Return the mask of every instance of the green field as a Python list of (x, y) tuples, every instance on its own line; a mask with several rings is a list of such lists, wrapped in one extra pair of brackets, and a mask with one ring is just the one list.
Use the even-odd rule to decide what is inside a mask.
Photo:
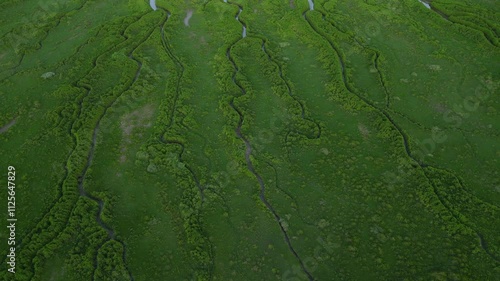
[(417, 0), (312, 0), (229, 0), (157, 1), (154, 11), (148, 1), (103, 1), (81, 0), (57, 1), (5, 0), (0, 3), (0, 109), (0, 212), (4, 222), (0, 236), (0, 251), (5, 259), (0, 268), (1, 280), (159, 280), (474, 280), (500, 280), (500, 4), (493, 0), (429, 0), (430, 8)]

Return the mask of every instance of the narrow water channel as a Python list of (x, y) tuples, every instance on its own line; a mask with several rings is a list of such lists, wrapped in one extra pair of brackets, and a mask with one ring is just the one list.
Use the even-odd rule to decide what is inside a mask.
[(308, 0), (310, 10), (314, 10), (314, 4), (313, 0)]
[(191, 18), (193, 14), (193, 11), (192, 10), (188, 10), (185, 19), (184, 17), (184, 22), (185, 26), (189, 26), (189, 21)]
[(150, 5), (153, 10), (157, 10), (156, 4), (156, 0), (150, 0)]
[(246, 36), (246, 27), (244, 23), (239, 20), (239, 16), (243, 10), (241, 9), (243, 8), (239, 7), (239, 11), (235, 18), (236, 18), (236, 20), (240, 22), (242, 26), (242, 37), (245, 38)]
[(431, 9), (431, 8), (430, 4), (421, 0), (418, 0), (419, 2), (423, 4), (426, 8)]
[[(244, 121), (243, 113), (234, 105), (235, 96), (233, 97), (229, 103), (230, 107), (239, 115), (239, 121), (235, 131), (237, 137), (243, 141), (245, 145), (245, 159), (247, 164), (247, 168), (256, 178), (260, 186), (259, 197), (261, 201), (271, 213), (274, 217), (280, 228), (280, 229), (284, 236), (285, 241), (290, 250), (299, 262), (303, 272), (306, 274), (308, 280), (311, 281), (315, 280), (306, 268), (304, 263), (293, 247), (291, 240), (285, 228), (282, 223), (282, 219), (267, 200), (265, 195), (266, 189), (264, 180), (256, 170), (251, 159), (252, 151), (252, 147), (248, 139), (242, 134), (242, 128)], [(232, 3), (225, 0), (223, 1), (226, 3), (239, 6), (239, 11), (235, 18), (241, 24), (243, 28), (242, 38), (235, 41), (232, 45), (227, 48), (226, 53), (227, 58), (233, 66), (234, 72), (233, 70), (232, 80), (235, 85), (241, 90), (241, 96), (246, 96), (246, 91), (236, 78), (239, 71), (239, 69), (231, 54), (231, 48), (241, 40), (246, 37), (246, 25), (238, 18), (244, 8), (238, 4)], [(263, 50), (269, 57), (269, 54), (265, 51), (265, 47), (263, 44)]]
[[(242, 6), (238, 5), (240, 4), (234, 4), (237, 5), (239, 9), (238, 13), (235, 17), (235, 18), (242, 26), (242, 38), (245, 38), (247, 35), (247, 30), (246, 26), (239, 18), (240, 15), (243, 10)], [(233, 4), (235, 3), (231, 3), (226, 0), (224, 0), (225, 3)]]

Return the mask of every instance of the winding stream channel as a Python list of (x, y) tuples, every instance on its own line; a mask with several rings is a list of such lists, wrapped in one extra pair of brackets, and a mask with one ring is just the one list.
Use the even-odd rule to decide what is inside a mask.
[[(467, 28), (478, 31), (478, 32), (482, 33), (485, 38), (491, 45), (495, 47), (500, 48), (500, 44), (495, 41), (495, 39), (490, 36), (487, 31), (477, 26), (472, 25), (462, 21), (457, 21), (456, 19), (450, 18), (450, 16), (445, 12), (437, 8), (430, 3), (432, 2), (426, 2), (429, 0), (419, 0), (423, 5), (440, 16), (445, 20), (453, 24), (458, 24), (466, 27)], [(497, 34), (494, 28), (489, 31), (491, 31), (495, 34)]]
[[(414, 161), (415, 167), (421, 169), (426, 179), (432, 187), (437, 198), (444, 207), (449, 210), (450, 214), (459, 222), (462, 221), (447, 205), (439, 195), (436, 187), (432, 182), (427, 173), (425, 168), (430, 167), (453, 175), (459, 182), (461, 187), (466, 187), (452, 172), (433, 166), (427, 164), (415, 157), (411, 151), (409, 144), (408, 136), (398, 124), (394, 120), (387, 110), (387, 109), (376, 107), (372, 101), (359, 94), (350, 84), (347, 77), (344, 61), (338, 48), (326, 35), (324, 31), (320, 31), (310, 20), (307, 16), (308, 11), (307, 10), (303, 12), (303, 17), (314, 32), (328, 43), (336, 55), (338, 59), (341, 69), (341, 76), (344, 86), (348, 92), (356, 96), (366, 104), (385, 117), (402, 137), (405, 151), (408, 157)], [(499, 258), (494, 255), (489, 249), (486, 242), (483, 237), (483, 235), (476, 230), (465, 223), (460, 223), (470, 228), (476, 235), (479, 239), (481, 248), (494, 260), (498, 262)], [(442, 14), (429, 4), (428, 4), (431, 10)], [(320, 12), (324, 21), (326, 16), (322, 11), (320, 11)], [(307, 0), (311, 2), (313, 0)]]
[(318, 129), (318, 134), (313, 138), (317, 138), (316, 139), (321, 137), (321, 126), (315, 121), (307, 117), (306, 114), (305, 108), (302, 102), (293, 94), (292, 89), (289, 82), (286, 80), (283, 74), (282, 66), (275, 60), (267, 50), (266, 47), (266, 40), (262, 38), (262, 43), (261, 48), (263, 52), (267, 55), (269, 61), (270, 61), (277, 67), (279, 76), (282, 81), (285, 85), (286, 86), (288, 95), (299, 105), (301, 112), (301, 118), (310, 122), (314, 123)]
[[(251, 143), (249, 141), (243, 134), (241, 130), (244, 120), (244, 116), (240, 110), (235, 106), (234, 101), (236, 97), (233, 97), (229, 103), (230, 107), (237, 112), (239, 119), (238, 124), (235, 130), (236, 135), (245, 143), (245, 159), (247, 164), (247, 168), (254, 176), (257, 180), (260, 187), (259, 198), (261, 201), (271, 213), (278, 224), (283, 235), (286, 243), (289, 249), (299, 262), (302, 270), (306, 275), (309, 281), (315, 280), (314, 278), (305, 266), (303, 261), (295, 250), (292, 244), (288, 234), (283, 225), (282, 220), (270, 203), (268, 201), (265, 195), (266, 188), (264, 180), (256, 170), (251, 159), (252, 149)], [(234, 72), (233, 70), (232, 80), (235, 85), (239, 88), (242, 96), (246, 95), (246, 91), (236, 78), (236, 76), (240, 69), (236, 64), (231, 54), (231, 48), (237, 44), (241, 40), (246, 37), (246, 26), (239, 18), (239, 16), (243, 10), (243, 7), (238, 4), (224, 0), (224, 2), (232, 5), (236, 5), (239, 9), (238, 13), (235, 18), (243, 27), (242, 37), (235, 41), (227, 48), (226, 53), (227, 58), (233, 66)], [(265, 46), (263, 45), (263, 51), (265, 51)], [(270, 55), (266, 52), (268, 56)]]
[[(129, 274), (130, 280), (134, 280), (132, 274), (126, 264), (126, 250), (127, 248), (123, 241), (116, 238), (115, 231), (102, 220), (102, 214), (104, 210), (104, 204), (103, 200), (87, 192), (84, 187), (84, 183), (88, 170), (93, 162), (97, 136), (101, 122), (107, 112), (116, 102), (122, 94), (132, 87), (139, 77), (142, 69), (142, 63), (132, 55), (140, 47), (143, 42), (149, 38), (155, 29), (153, 27), (144, 40), (138, 43), (128, 54), (128, 58), (136, 62), (137, 64), (137, 69), (133, 79), (113, 100), (112, 102), (105, 106), (104, 110), (98, 118), (96, 125), (93, 131), (92, 139), (90, 149), (87, 158), (87, 162), (78, 179), (78, 189), (81, 196), (91, 200), (98, 204), (98, 212), (96, 215), (96, 221), (108, 234), (109, 239), (114, 240), (121, 244), (123, 248), (122, 258), (124, 263), (125, 268)], [(86, 87), (89, 95), (91, 89), (90, 87)], [(126, 36), (124, 32), (122, 32), (122, 36)]]
[[(161, 39), (162, 45), (168, 57), (172, 60), (176, 67), (177, 76), (173, 104), (170, 110), (171, 114), (168, 123), (162, 131), (158, 139), (159, 142), (164, 145), (177, 145), (181, 147), (181, 151), (178, 155), (179, 162), (184, 163), (185, 167), (190, 173), (199, 191), (201, 203), (200, 209), (202, 208), (205, 201), (205, 196), (204, 192), (205, 188), (200, 182), (194, 171), (182, 158), (186, 146), (181, 142), (177, 140), (168, 140), (165, 136), (174, 123), (177, 104), (182, 91), (181, 86), (181, 82), (183, 78), (185, 70), (184, 66), (180, 59), (173, 53), (166, 36), (165, 29), (167, 23), (171, 15), (170, 11), (161, 7), (159, 8), (166, 13), (166, 17), (161, 24)], [(205, 243), (207, 243), (209, 248), (209, 253), (208, 253), (211, 263), (209, 271), (210, 276), (209, 280), (212, 280), (212, 277), (214, 265), (214, 248), (208, 237), (205, 237)], [(197, 220), (200, 221), (200, 216), (201, 212), (198, 212)]]
[(175, 112), (177, 106), (177, 102), (179, 97), (181, 93), (181, 81), (184, 75), (185, 68), (181, 61), (174, 55), (168, 43), (165, 33), (165, 26), (171, 15), (170, 11), (161, 8), (167, 15), (165, 20), (161, 25), (161, 36), (162, 44), (166, 53), (174, 63), (178, 69), (178, 75), (177, 77), (175, 95), (172, 109), (172, 113), (169, 120), (169, 123), (162, 132), (159, 141), (164, 144), (172, 144), (177, 145), (181, 147), (181, 151), (179, 154), (179, 161), (185, 163), (185, 168), (189, 170), (196, 184), (199, 191), (202, 204), (204, 203), (205, 199), (204, 188), (201, 184), (193, 169), (186, 163), (182, 160), (182, 156), (185, 150), (185, 147), (183, 143), (176, 140), (167, 140), (165, 137), (167, 131), (173, 125)]
[(236, 5), (239, 9), (238, 13), (236, 14), (235, 18), (242, 26), (242, 38), (245, 38), (247, 35), (247, 28), (245, 23), (241, 21), (239, 17), (242, 11), (243, 11), (243, 7), (238, 4), (230, 2), (229, 2), (226, 0), (224, 0), (224, 2), (232, 5)]

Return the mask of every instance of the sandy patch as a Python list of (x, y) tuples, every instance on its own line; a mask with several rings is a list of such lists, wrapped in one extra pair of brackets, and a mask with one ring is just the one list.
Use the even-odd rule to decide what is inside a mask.
[(358, 125), (358, 129), (361, 134), (365, 140), (368, 136), (369, 138), (370, 133), (369, 129), (366, 126), (366, 125), (359, 123)]
[(119, 161), (122, 163), (126, 162), (127, 160), (126, 154), (128, 146), (132, 143), (132, 138), (141, 138), (144, 136), (142, 134), (137, 132), (137, 129), (144, 128), (148, 128), (152, 126), (152, 119), (154, 112), (154, 105), (148, 104), (130, 113), (126, 114), (121, 117), (120, 123), (120, 127), (122, 131), (122, 140), (121, 144)]

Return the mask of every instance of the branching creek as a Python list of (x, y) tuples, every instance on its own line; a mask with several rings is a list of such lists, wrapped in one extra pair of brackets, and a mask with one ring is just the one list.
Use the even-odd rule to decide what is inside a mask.
[[(114, 230), (101, 219), (105, 203), (99, 198), (87, 192), (84, 187), (85, 178), (94, 156), (97, 136), (100, 124), (107, 112), (115, 103), (123, 93), (127, 91), (139, 78), (142, 67), (142, 63), (132, 55), (140, 45), (148, 39), (157, 27), (155, 26), (144, 39), (133, 48), (128, 54), (128, 58), (137, 63), (137, 69), (133, 78), (122, 92), (115, 97), (112, 102), (107, 105), (99, 116), (92, 134), (92, 138), (85, 166), (78, 177), (78, 190), (80, 195), (97, 203), (98, 209), (95, 219), (99, 226), (107, 232), (109, 239), (114, 240), (121, 244), (124, 250), (122, 258), (130, 280), (135, 280), (127, 267), (126, 258), (126, 246), (124, 242), (117, 239)], [(346, 75), (345, 65), (338, 48), (325, 34), (312, 24), (307, 15), (309, 11), (314, 11), (314, 0), (309, 0), (309, 10), (304, 11), (302, 15), (313, 31), (325, 40), (330, 46), (338, 57), (343, 83), (346, 89), (386, 118), (402, 137), (406, 155), (415, 162), (414, 168), (420, 168), (432, 187), (437, 197), (443, 206), (460, 222), (456, 213), (449, 208), (444, 200), (438, 195), (437, 188), (429, 178), (425, 168), (430, 166), (418, 160), (411, 152), (407, 135), (395, 122), (386, 109), (377, 107), (369, 100), (358, 94), (350, 85)], [(266, 187), (264, 181), (255, 168), (251, 159), (252, 151), (252, 145), (241, 131), (244, 120), (243, 112), (235, 106), (234, 101), (237, 97), (233, 97), (229, 103), (230, 107), (238, 114), (239, 119), (235, 132), (236, 136), (243, 141), (245, 148), (245, 157), (247, 168), (256, 179), (260, 187), (259, 197), (261, 201), (271, 213), (278, 224), (286, 242), (290, 250), (299, 262), (303, 271), (307, 276), (309, 280), (315, 280), (311, 274), (306, 268), (302, 260), (293, 247), (287, 232), (282, 224), (282, 220), (265, 196)], [(180, 93), (180, 83), (185, 69), (181, 62), (172, 52), (165, 35), (165, 26), (170, 16), (170, 11), (160, 8), (167, 13), (161, 24), (161, 39), (165, 50), (179, 70), (173, 108), (169, 123), (159, 140), (162, 144), (174, 144), (180, 146), (179, 160), (181, 161), (185, 148), (182, 142), (165, 139), (165, 132), (172, 126), (178, 97)], [(242, 25), (241, 37), (232, 43), (226, 50), (226, 57), (232, 65), (234, 70), (231, 81), (240, 89), (242, 95), (246, 95), (246, 91), (236, 78), (239, 68), (231, 55), (231, 50), (238, 42), (247, 37), (247, 25), (240, 19), (240, 15), (243, 11), (243, 7), (239, 4), (224, 0), (228, 4), (238, 6), (238, 11), (234, 18)], [(271, 61), (278, 66), (280, 76), (287, 86), (288, 94), (301, 106), (302, 118), (306, 119), (304, 107), (300, 101), (292, 95), (290, 87), (283, 76), (281, 67), (266, 50), (266, 41), (262, 38), (262, 49)], [(86, 92), (78, 102), (78, 116), (75, 120), (80, 119), (83, 100), (91, 94), (91, 86), (78, 82), (74, 82), (75, 87), (83, 88)], [(199, 191), (202, 205), (205, 199), (204, 189), (190, 165), (185, 165), (193, 177)], [(498, 262), (498, 258), (488, 249), (487, 243), (484, 239), (482, 234), (473, 229), (479, 239), (481, 247), (491, 258)], [(76, 148), (77, 142), (73, 128), (76, 121), (72, 121), (69, 130), (75, 146), (65, 162), (68, 163)], [(429, 4), (430, 9), (449, 21), (449, 17)], [(4, 132), (15, 123), (15, 119), (0, 129), (0, 133)], [(61, 183), (61, 187), (68, 178), (69, 171), (66, 163), (65, 168), (65, 175)], [(97, 67), (97, 60), (110, 51), (108, 50), (93, 60), (93, 67)], [(15, 70), (22, 62), (26, 54), (22, 53), (19, 63), (10, 70)], [(317, 138), (321, 136), (321, 127), (315, 122), (319, 130)], [(459, 178), (453, 175), (463, 188), (464, 184)], [(56, 26), (61, 22), (63, 16), (58, 18)], [(378, 52), (374, 63), (377, 69)], [(129, 40), (124, 30), (121, 35)], [(97, 268), (97, 257), (94, 261), (95, 270)], [(320, 11), (321, 14), (325, 20), (325, 14)], [(211, 259), (213, 256), (213, 251), (211, 246)], [(450, 171), (439, 169), (451, 174)], [(47, 31), (44, 38), (50, 33)], [(77, 9), (81, 9), (85, 3)], [(39, 42), (41, 47), (43, 43)], [(490, 43), (494, 44), (487, 38)]]
[[(435, 7), (432, 3), (432, 1), (426, 0), (417, 0), (420, 2), (427, 8), (434, 12), (440, 16), (445, 20), (453, 24), (459, 24), (466, 27), (477, 31), (483, 34), (483, 35), (488, 42), (493, 46), (498, 48), (500, 46), (499, 44), (494, 42), (491, 38), (488, 37), (487, 33), (477, 28), (475, 28), (469, 25), (463, 24), (465, 23), (455, 21), (453, 18), (453, 15), (450, 19), (450, 15), (447, 14), (441, 10)], [(494, 29), (490, 29), (490, 31), (494, 32), (497, 37), (498, 35)]]
[[(130, 89), (137, 80), (139, 78), (143, 63), (133, 56), (133, 54), (144, 42), (148, 40), (156, 28), (156, 26), (154, 26), (147, 35), (144, 40), (140, 41), (127, 55), (129, 59), (134, 60), (137, 64), (137, 69), (133, 79), (125, 88), (122, 92), (115, 97), (112, 102), (106, 105), (102, 113), (99, 117), (94, 128), (92, 138), (90, 149), (87, 158), (87, 163), (82, 172), (78, 178), (78, 187), (80, 195), (93, 201), (98, 204), (98, 212), (96, 216), (96, 221), (108, 234), (109, 239), (114, 240), (121, 244), (124, 250), (123, 249), (122, 257), (125, 268), (129, 275), (130, 280), (134, 280), (131, 271), (128, 269), (126, 261), (126, 252), (127, 248), (124, 242), (116, 238), (115, 231), (102, 220), (102, 213), (104, 209), (104, 201), (98, 197), (92, 195), (84, 189), (84, 183), (87, 172), (92, 163), (94, 155), (97, 136), (100, 124), (107, 112), (109, 108), (111, 108), (122, 95), (125, 92)], [(95, 257), (94, 264), (96, 270), (97, 268), (97, 260)], [(87, 96), (90, 92), (91, 88), (88, 88)], [(123, 34), (127, 39), (129, 39), (123, 32)], [(102, 247), (102, 245), (98, 248)]]
[[(51, 30), (58, 27), (60, 24), (62, 19), (68, 15), (69, 14), (75, 13), (79, 11), (86, 5), (88, 1), (86, 0), (81, 5), (75, 9), (66, 13), (62, 14), (61, 16), (57, 17), (56, 21), (57, 21), (55, 25), (47, 30), (45, 32), (44, 36), (39, 40), (38, 41), (38, 46), (34, 49), (37, 50), (41, 49), (43, 45), (43, 41), (47, 38)], [(9, 75), (3, 78), (0, 78), (0, 82), (5, 80), (9, 78), (18, 73), (17, 69), (23, 62), (25, 58), (27, 53), (31, 53), (29, 51), (23, 50), (21, 53), (20, 57), (16, 65), (8, 69), (4, 70), (1, 71), (0, 74), (4, 72), (11, 71), (13, 71)], [(21, 36), (17, 35), (16, 40), (18, 40), (17, 44), (21, 43), (21, 41), (26, 41), (27, 39)], [(16, 47), (12, 46), (10, 46), (14, 48)]]
[[(64, 188), (68, 180), (70, 180), (70, 172), (68, 168), (68, 164), (75, 155), (74, 154), (78, 145), (76, 136), (75, 125), (81, 116), (84, 99), (90, 95), (91, 91), (91, 86), (80, 82), (96, 68), (101, 57), (105, 56), (110, 52), (114, 50), (119, 50), (122, 46), (128, 42), (129, 38), (125, 33), (133, 23), (132, 23), (120, 32), (120, 36), (125, 39), (118, 44), (110, 47), (93, 59), (92, 64), (92, 68), (81, 78), (71, 83), (72, 87), (84, 89), (85, 94), (79, 96), (76, 102), (77, 106), (77, 117), (72, 119), (68, 127), (68, 133), (71, 137), (73, 141), (73, 147), (66, 159), (66, 163), (64, 166), (65, 173), (58, 185), (60, 194), (48, 211), (43, 217), (39, 223), (41, 223), (48, 218), (62, 201), (64, 201)], [(96, 222), (107, 232), (110, 237), (115, 235), (110, 235), (109, 227), (103, 227), (99, 221), (102, 212), (103, 204), (101, 205), (98, 201), (103, 202), (97, 198), (88, 198), (98, 204), (98, 213), (96, 217)], [(18, 245), (22, 245), (24, 239), (31, 239), (37, 234), (36, 227), (24, 237)], [(76, 204), (74, 204), (72, 210), (66, 214), (66, 222), (62, 225), (67, 226), (74, 209), (76, 208)], [(81, 195), (80, 183), (83, 188), (83, 178), (80, 176), (77, 181), (78, 185), (78, 191)], [(93, 157), (93, 147), (95, 144), (95, 133), (91, 144), (92, 147), (89, 156)], [(134, 23), (138, 21), (148, 13), (143, 13), (137, 17), (137, 19)], [(36, 271), (33, 260), (31, 263), (32, 268), (32, 273)], [(94, 257), (94, 265), (97, 269), (97, 257)], [(87, 157), (87, 165), (91, 163), (91, 158)], [(40, 248), (36, 253), (33, 258), (39, 255)], [(125, 248), (125, 244), (115, 239), (118, 242)], [(125, 262), (125, 250), (122, 255)], [(84, 172), (88, 171), (88, 166), (86, 166)], [(105, 113), (99, 118), (99, 123)], [(128, 58), (132, 58), (131, 53), (130, 53)], [(56, 237), (52, 237), (51, 240), (57, 239)], [(129, 272), (131, 280), (133, 279)], [(139, 77), (136, 72), (136, 77)], [(72, 190), (67, 192), (73, 192)], [(94, 133), (96, 132), (94, 128)], [(98, 199), (97, 201), (93, 199)]]
[[(432, 186), (434, 193), (440, 202), (456, 220), (457, 222), (467, 226), (475, 233), (479, 240), (481, 248), (485, 251), (488, 256), (498, 263), (499, 261), (498, 257), (488, 249), (486, 241), (483, 240), (483, 235), (473, 228), (462, 221), (459, 217), (444, 201), (439, 194), (435, 185), (431, 180), (425, 168), (430, 167), (451, 175), (459, 181), (461, 187), (465, 189), (463, 182), (452, 172), (444, 169), (431, 166), (421, 161), (412, 154), (409, 144), (408, 136), (406, 134), (402, 129), (394, 120), (388, 112), (388, 108), (380, 108), (375, 105), (369, 100), (361, 95), (350, 85), (346, 75), (345, 64), (338, 48), (327, 36), (324, 32), (320, 31), (310, 20), (307, 15), (309, 11), (313, 11), (313, 6), (310, 5), (310, 9), (303, 12), (302, 14), (305, 20), (314, 32), (326, 41), (334, 52), (338, 59), (341, 70), (342, 81), (347, 91), (356, 96), (366, 104), (385, 117), (398, 132), (403, 139), (403, 146), (408, 157), (413, 160), (412, 166), (421, 170), (428, 182), (430, 186)], [(325, 20), (326, 16), (324, 12), (315, 10), (322, 15), (322, 19)], [(313, 0), (307, 0), (311, 3)]]
[[(170, 11), (161, 7), (157, 8), (161, 10), (167, 15), (161, 25), (161, 38), (163, 47), (169, 58), (173, 61), (176, 66), (178, 73), (174, 98), (169, 122), (161, 133), (158, 140), (161, 143), (165, 145), (177, 145), (181, 147), (181, 151), (178, 155), (178, 161), (184, 163), (185, 168), (189, 171), (198, 189), (201, 202), (200, 210), (202, 208), (205, 201), (205, 193), (204, 195), (205, 186), (202, 186), (194, 170), (181, 158), (185, 150), (185, 145), (181, 142), (177, 140), (168, 140), (165, 136), (174, 123), (175, 115), (178, 100), (181, 93), (181, 83), (184, 73), (184, 66), (179, 58), (175, 55), (173, 53), (165, 34), (165, 27), (171, 15)], [(211, 262), (209, 272), (208, 272), (211, 280), (213, 276), (214, 262), (214, 248), (206, 233), (202, 233), (209, 248), (209, 257)], [(201, 223), (200, 214), (202, 212), (198, 212), (197, 220)]]
[[(307, 276), (310, 281), (316, 280), (314, 278), (305, 266), (303, 261), (294, 248), (289, 237), (287, 232), (282, 224), (282, 220), (270, 203), (268, 201), (265, 195), (265, 191), (266, 189), (264, 181), (260, 175), (256, 170), (251, 159), (252, 147), (248, 139), (242, 134), (241, 129), (244, 121), (244, 117), (241, 111), (234, 104), (235, 97), (233, 97), (229, 103), (230, 107), (238, 114), (239, 118), (238, 124), (235, 130), (236, 135), (245, 143), (245, 157), (247, 165), (247, 169), (252, 173), (259, 183), (260, 189), (259, 197), (261, 201), (272, 214), (278, 224), (286, 242), (290, 250), (299, 262), (303, 271)], [(234, 70), (232, 77), (232, 81), (239, 89), (241, 93), (241, 96), (246, 95), (246, 91), (241, 84), (236, 78), (237, 73), (239, 72), (239, 68), (231, 55), (231, 49), (239, 42), (247, 36), (246, 31), (246, 26), (239, 17), (244, 8), (239, 4), (224, 0), (225, 3), (237, 6), (239, 10), (235, 17), (235, 18), (242, 26), (243, 31), (242, 36), (231, 44), (226, 50), (226, 56), (232, 65)]]
[(162, 44), (167, 54), (171, 59), (177, 67), (179, 72), (176, 83), (176, 93), (174, 97), (174, 100), (172, 109), (172, 113), (170, 117), (169, 124), (165, 128), (161, 134), (159, 141), (164, 144), (173, 144), (181, 146), (181, 151), (179, 154), (179, 161), (183, 162), (191, 174), (194, 180), (199, 191), (202, 204), (205, 200), (204, 189), (194, 171), (189, 165), (182, 160), (182, 156), (185, 150), (185, 146), (182, 142), (174, 140), (169, 140), (165, 139), (165, 135), (168, 130), (173, 124), (175, 115), (175, 111), (177, 104), (178, 99), (181, 92), (181, 88), (180, 84), (184, 74), (184, 67), (182, 63), (173, 53), (169, 45), (165, 35), (165, 26), (167, 22), (171, 15), (169, 11), (162, 8), (158, 8), (165, 12), (167, 16), (161, 26), (161, 32)]

